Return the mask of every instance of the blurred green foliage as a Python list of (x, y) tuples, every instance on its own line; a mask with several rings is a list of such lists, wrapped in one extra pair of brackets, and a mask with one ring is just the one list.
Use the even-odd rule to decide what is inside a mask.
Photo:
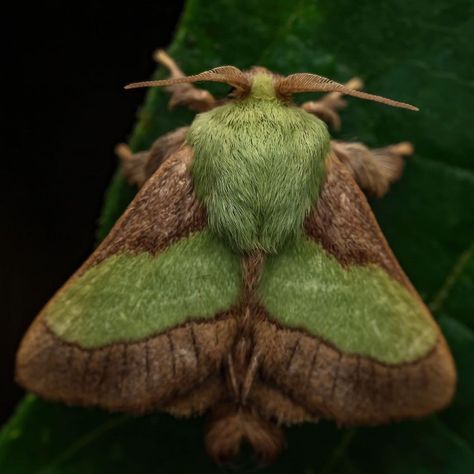
[[(474, 5), (471, 0), (363, 1), (335, 0), (214, 0), (189, 0), (170, 51), (188, 74), (224, 64), (234, 64), (242, 69), (258, 63), (280, 73), (315, 72), (343, 82), (356, 74), (364, 79), (368, 91), (412, 103), (422, 110), (416, 114), (350, 98), (350, 107), (342, 113), (343, 129), (337, 138), (362, 140), (373, 147), (409, 139), (416, 146), (416, 155), (409, 161), (403, 178), (384, 199), (373, 203), (375, 213), (397, 257), (440, 323), (452, 349), (459, 372), (458, 391), (452, 406), (442, 413), (425, 420), (404, 422), (379, 428), (340, 429), (328, 422), (289, 428), (287, 446), (277, 463), (261, 472), (310, 474), (315, 473), (474, 473), (474, 315), (474, 135), (471, 130), (474, 101)], [(195, 471), (210, 473), (223, 471), (208, 460), (203, 449), (202, 434), (203, 420), (176, 420), (163, 414), (137, 418), (48, 403), (28, 395), (0, 435), (0, 473), (13, 474), (173, 473)], [(155, 89), (149, 91), (130, 142), (134, 150), (146, 149), (159, 134), (192, 121), (192, 114), (184, 109), (168, 113), (166, 93)], [(118, 172), (108, 191), (98, 235), (103, 237), (135, 193)], [(232, 468), (250, 473), (251, 464), (243, 461)], [(211, 89), (218, 95), (225, 93), (225, 87), (213, 85)]]

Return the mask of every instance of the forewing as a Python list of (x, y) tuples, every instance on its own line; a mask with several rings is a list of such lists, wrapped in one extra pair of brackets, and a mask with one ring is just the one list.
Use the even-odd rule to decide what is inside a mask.
[[(167, 160), (147, 182), (105, 240), (40, 313), (23, 340), (17, 356), (17, 379), (27, 388), (44, 397), (76, 404), (99, 405), (109, 409), (137, 412), (143, 412), (168, 405), (174, 400), (184, 397), (218, 371), (224, 356), (228, 351), (235, 332), (234, 306), (237, 301), (241, 284), (239, 259), (206, 230), (206, 215), (194, 193), (188, 168), (192, 158), (192, 149), (183, 147)], [(206, 400), (200, 400), (201, 409), (220, 394), (206, 390)]]
[(334, 158), (330, 158), (325, 182), (317, 204), (305, 224), (306, 235), (279, 255), (271, 256), (266, 260), (258, 290), (259, 298), (267, 315), (256, 327), (256, 351), (263, 354), (262, 375), (315, 414), (331, 418), (343, 424), (374, 424), (396, 419), (426, 415), (446, 405), (452, 397), (455, 383), (455, 368), (444, 338), (425, 305), (404, 274), (389, 248), (362, 193), (344, 166)]

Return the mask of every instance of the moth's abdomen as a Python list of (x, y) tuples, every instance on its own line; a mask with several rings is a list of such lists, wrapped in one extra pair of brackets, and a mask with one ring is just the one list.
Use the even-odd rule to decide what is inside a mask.
[(329, 146), (329, 137), (326, 127), (321, 121), (298, 109), (270, 101), (254, 101), (229, 104), (198, 116), (191, 127), (186, 141), (194, 148), (194, 159), (192, 167), (193, 182), (197, 195), (203, 202), (207, 210), (210, 229), (224, 239), (236, 250), (245, 252), (258, 249), (268, 252), (276, 252), (290, 239), (298, 235), (302, 229), (304, 218), (314, 204), (324, 175), (324, 162)]

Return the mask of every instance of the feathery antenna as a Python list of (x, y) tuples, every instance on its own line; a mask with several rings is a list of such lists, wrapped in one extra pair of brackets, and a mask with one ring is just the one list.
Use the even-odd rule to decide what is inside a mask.
[(309, 92), (335, 92), (381, 103), (395, 107), (403, 108), (414, 111), (420, 110), (412, 105), (376, 95), (360, 91), (346, 86), (319, 75), (307, 73), (296, 73), (288, 76), (280, 81), (278, 85), (278, 92), (283, 95), (291, 95), (292, 93)]

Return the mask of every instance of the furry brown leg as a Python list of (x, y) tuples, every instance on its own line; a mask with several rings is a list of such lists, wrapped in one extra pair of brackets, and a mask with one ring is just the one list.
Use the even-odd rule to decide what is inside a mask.
[(145, 165), (149, 152), (145, 151), (134, 153), (132, 151), (128, 145), (124, 143), (119, 143), (115, 148), (115, 155), (119, 158), (122, 168), (123, 173), (129, 183), (141, 187), (145, 180)]
[[(328, 124), (332, 128), (339, 131), (341, 124), (341, 120), (338, 111), (347, 105), (346, 100), (342, 98), (342, 94), (338, 92), (332, 92), (322, 96), (322, 98), (316, 101), (309, 101), (302, 104), (301, 107), (307, 112), (315, 115)], [(360, 90), (363, 86), (363, 82), (358, 78), (354, 78), (345, 84), (349, 88)]]
[(358, 184), (366, 193), (381, 197), (389, 190), (391, 183), (399, 179), (402, 173), (404, 166), (404, 156), (410, 156), (413, 152), (413, 146), (408, 142), (403, 142), (381, 148), (374, 149), (370, 149), (363, 144), (358, 142), (344, 142), (332, 140), (331, 145), (332, 149), (339, 160), (347, 166)]
[[(192, 110), (198, 112), (203, 112), (211, 109), (215, 106), (216, 100), (208, 90), (200, 89), (189, 83), (182, 83), (180, 84), (175, 84), (167, 87), (166, 90), (171, 93), (171, 97), (169, 103), (170, 108), (172, 109), (178, 106), (186, 106)], [(175, 78), (184, 77), (185, 75), (173, 59), (163, 50), (157, 50), (154, 54), (155, 61), (167, 68), (170, 72), (170, 78)]]
[(121, 163), (123, 172), (129, 183), (140, 188), (144, 183), (158, 168), (161, 164), (184, 144), (185, 137), (188, 127), (181, 127), (158, 138), (153, 144), (149, 150), (135, 153), (133, 153), (127, 145), (122, 143), (116, 146), (115, 152)]

